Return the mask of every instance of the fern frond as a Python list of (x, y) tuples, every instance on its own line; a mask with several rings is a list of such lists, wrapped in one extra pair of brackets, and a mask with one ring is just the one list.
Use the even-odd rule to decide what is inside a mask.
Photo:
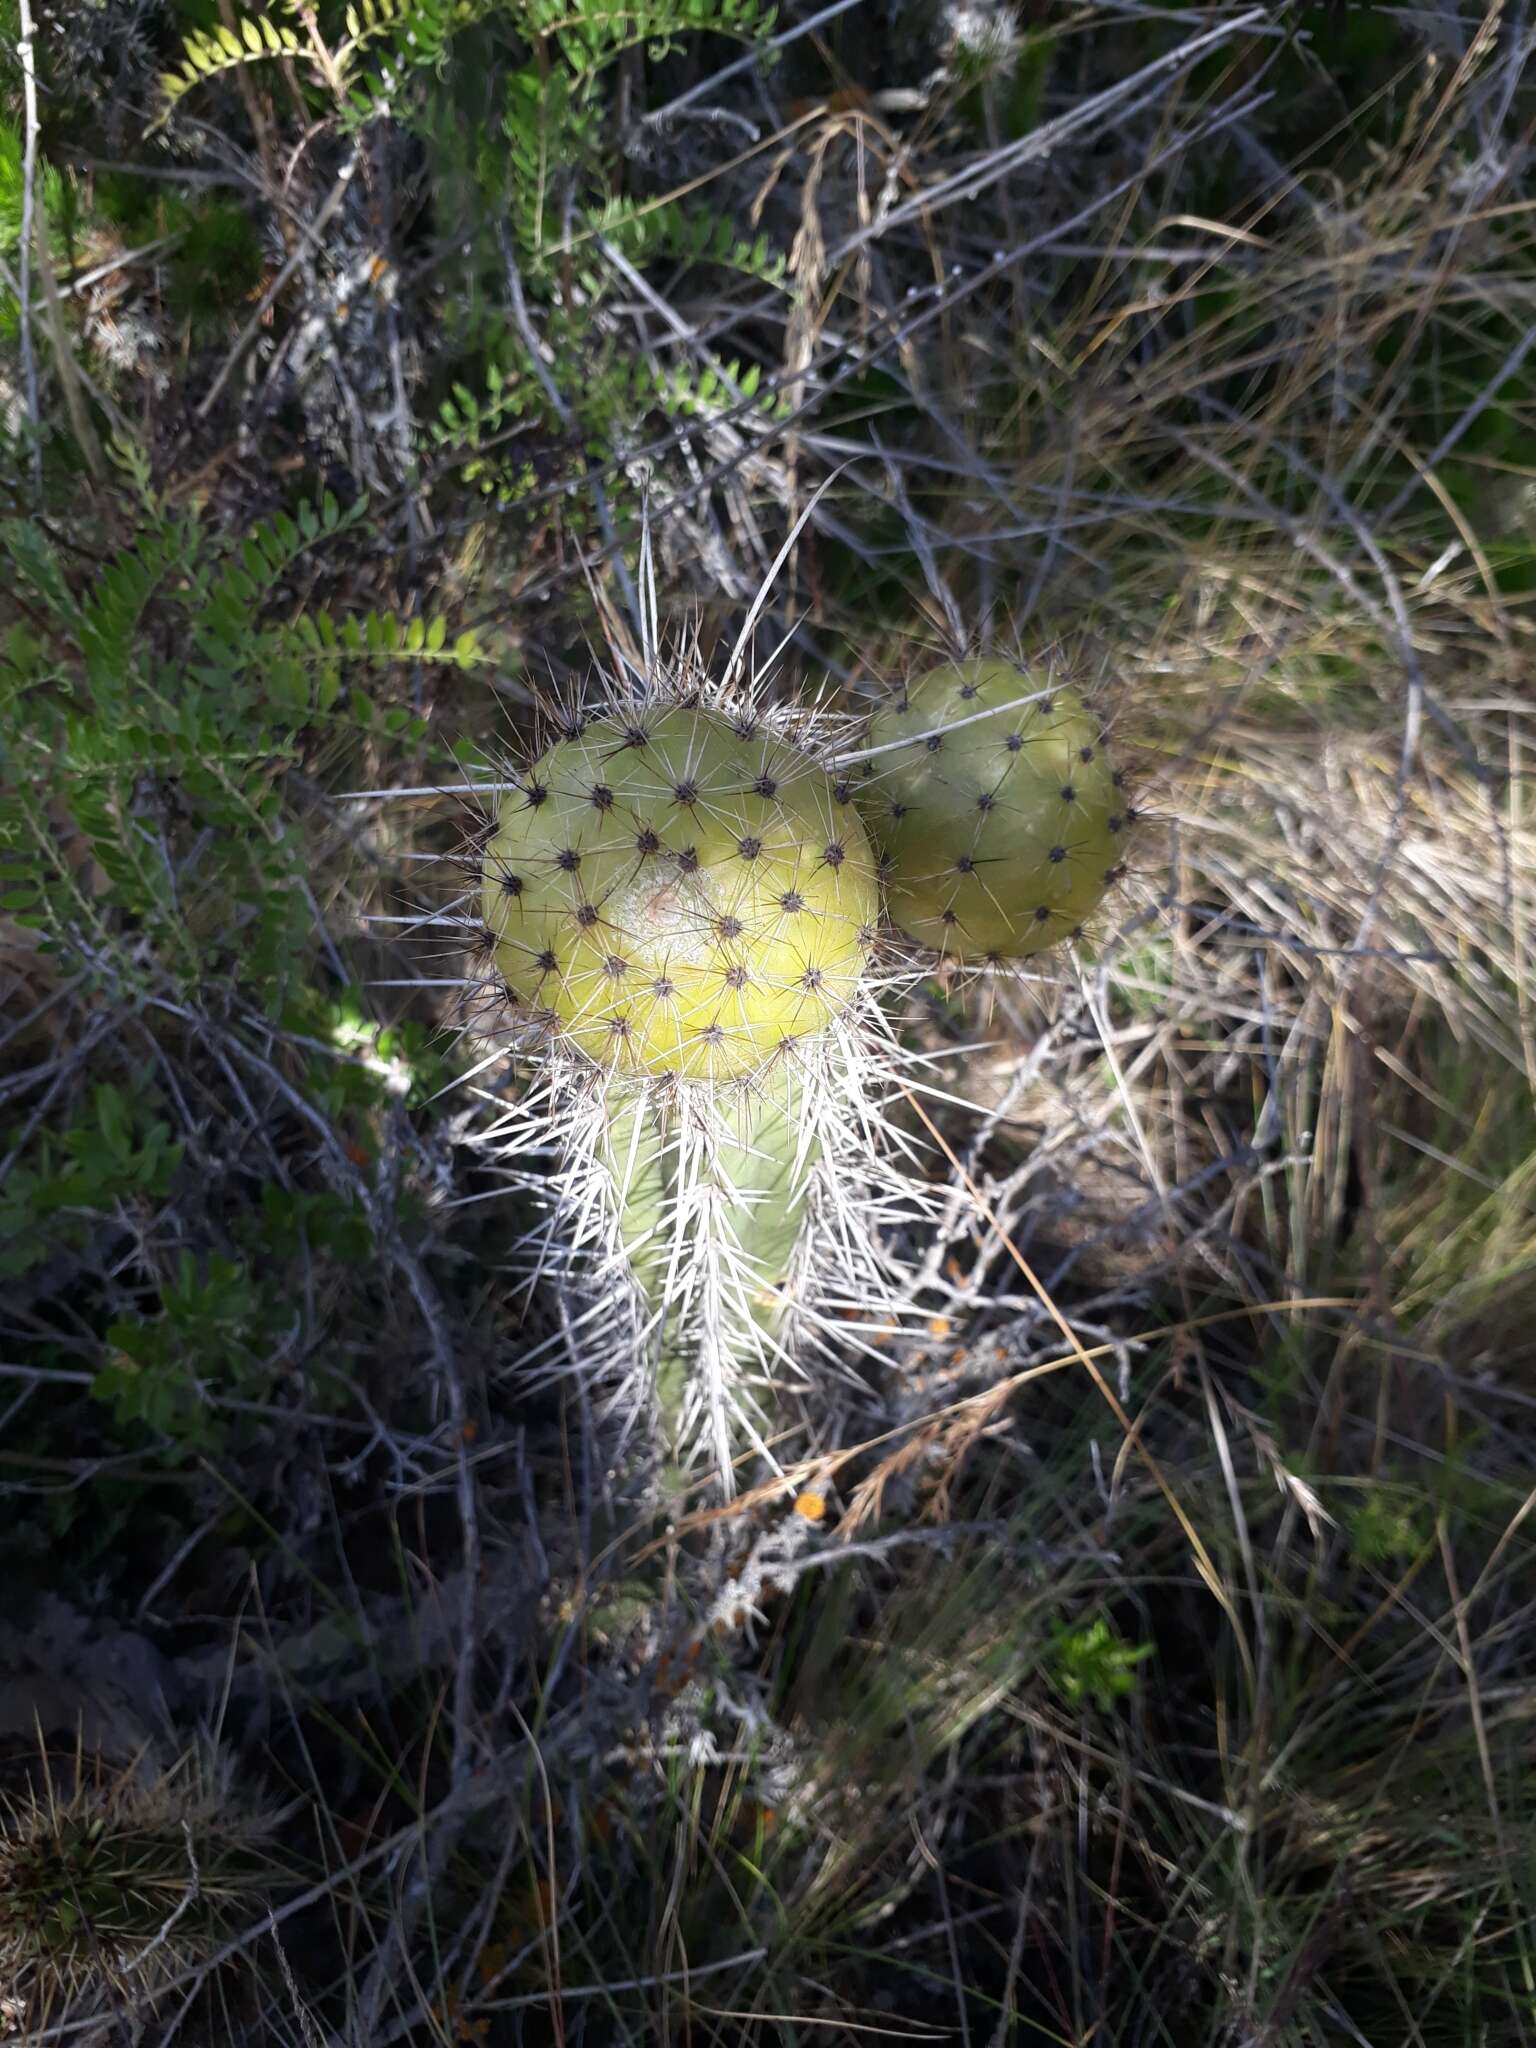
[(287, 645), (298, 658), (327, 660), (342, 657), (382, 660), (400, 659), (434, 661), (465, 668), (482, 659), (477, 636), (467, 629), (449, 645), (445, 618), (439, 615), (402, 620), (397, 614), (374, 612), (337, 620), (327, 613), (301, 615), (286, 631)]
[[(394, 111), (400, 89), (416, 72), (441, 65), (453, 34), (495, 10), (495, 0), (354, 0), (345, 13), (348, 38), (337, 50), (337, 67), (347, 84), (346, 124), (353, 128), (366, 121)], [(353, 60), (358, 51), (387, 39), (387, 44), (366, 76), (356, 74)]]
[[(657, 369), (656, 376), (658, 399), (669, 415), (683, 414), (704, 419), (742, 407), (742, 401), (755, 398), (761, 379), (761, 366), (754, 364), (743, 367), (737, 360), (712, 364), (675, 364), (668, 373)], [(783, 418), (793, 407), (785, 394), (770, 393), (749, 413), (740, 413), (738, 422), (743, 425), (754, 416), (763, 421)]]
[(398, 661), (435, 663), (465, 670), (484, 658), (475, 632), (467, 629), (449, 643), (445, 618), (439, 615), (402, 620), (393, 614), (374, 612), (339, 620), (324, 612), (301, 615), (273, 636), (282, 661), (291, 663), (306, 677), (301, 692), (306, 703), (312, 695), (308, 676), (313, 676), (312, 696), (315, 707), (322, 714), (332, 709), (341, 693), (344, 663), (378, 664)]
[(330, 493), (325, 494), (318, 509), (307, 501), (300, 504), (294, 517), (281, 511), (252, 530), (241, 543), (237, 557), (223, 565), (218, 574), (191, 585), (185, 595), (193, 620), (193, 641), (204, 658), (239, 668), (247, 660), (250, 625), (255, 608), (303, 551), (322, 538), (344, 531), (364, 515), (366, 500), (360, 499), (344, 510)]
[(784, 255), (773, 247), (765, 231), (752, 240), (737, 235), (731, 215), (707, 210), (691, 211), (675, 200), (637, 202), (611, 197), (599, 208), (587, 213), (586, 236), (603, 236), (636, 268), (662, 255), (681, 263), (705, 263), (732, 270), (772, 285), (782, 282), (787, 267)]
[(0, 522), (0, 552), (44, 600), (48, 611), (73, 633), (78, 633), (81, 618), (80, 609), (63, 574), (55, 550), (40, 528), (32, 521), (16, 518)]
[(481, 399), (459, 380), (453, 384), (451, 396), (440, 403), (438, 420), (430, 426), (433, 439), (442, 455), (474, 454), (490, 436), (503, 431), (510, 422), (524, 418), (531, 410), (542, 415), (546, 404), (542, 387), (530, 382), (520, 370), (504, 371), (493, 361), (487, 366), (487, 394)]
[(348, 39), (343, 49), (355, 49), (370, 39), (391, 32), (414, 8), (414, 0), (357, 0), (357, 4), (348, 5), (344, 18)]
[(239, 17), (235, 29), (221, 24), (207, 31), (194, 31), (183, 39), (183, 57), (179, 67), (160, 75), (164, 105), (149, 132), (153, 133), (168, 120), (182, 98), (197, 85), (243, 65), (282, 56), (299, 57), (309, 54), (297, 32), (262, 15)]
[(384, 36), (395, 36), (402, 59), (414, 63), (435, 62), (453, 31), (487, 15), (495, 0), (353, 0), (345, 12), (346, 39), (337, 50), (338, 65), (345, 70), (354, 51)]
[(173, 524), (142, 536), (136, 544), (109, 562), (96, 577), (82, 613), (78, 640), (93, 687), (99, 699), (109, 703), (121, 697), (124, 678), (130, 668), (140, 620), (154, 590), (183, 569), (187, 552), (187, 535)]
[(646, 44), (658, 59), (674, 49), (684, 35), (702, 33), (728, 35), (749, 41), (764, 39), (771, 30), (775, 10), (758, 5), (758, 0), (626, 0), (561, 0), (527, 0), (530, 29), (549, 40), (557, 41), (568, 64), (585, 79), (629, 48)]

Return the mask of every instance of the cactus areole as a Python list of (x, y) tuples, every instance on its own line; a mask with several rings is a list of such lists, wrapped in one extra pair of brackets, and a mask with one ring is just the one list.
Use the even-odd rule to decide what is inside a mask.
[(1076, 935), (1118, 876), (1129, 815), (1097, 721), (1075, 692), (1003, 661), (972, 660), (937, 668), (916, 679), (871, 719), (857, 784), (859, 806), (881, 852), (889, 917), (909, 937), (963, 963), (1025, 957)]
[(876, 863), (863, 826), (818, 762), (769, 725), (710, 710), (673, 706), (602, 715), (545, 751), (504, 799), (483, 863), (483, 916), (495, 943), (495, 969), (518, 1008), (609, 1072), (718, 1082), (749, 1075), (794, 1041), (821, 1030), (854, 998), (877, 917)]

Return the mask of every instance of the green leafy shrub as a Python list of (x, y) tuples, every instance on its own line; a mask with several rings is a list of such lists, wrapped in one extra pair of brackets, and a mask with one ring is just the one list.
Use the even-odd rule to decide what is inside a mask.
[(83, 1120), (60, 1131), (40, 1130), (30, 1158), (15, 1163), (0, 1189), (0, 1277), (20, 1275), (47, 1255), (46, 1241), (34, 1226), (44, 1218), (69, 1217), (138, 1199), (154, 1200), (164, 1196), (182, 1156), (182, 1147), (173, 1141), (170, 1126), (148, 1111), (143, 1100), (130, 1097), (113, 1082), (97, 1084)]
[(261, 1371), (256, 1348), (277, 1304), (264, 1299), (250, 1271), (214, 1252), (200, 1265), (189, 1252), (181, 1253), (173, 1276), (161, 1282), (157, 1315), (116, 1320), (105, 1333), (113, 1355), (91, 1384), (94, 1396), (111, 1405), (118, 1425), (138, 1423), (191, 1444), (207, 1443), (212, 1433), (210, 1411), (196, 1399), (202, 1379), (214, 1376), (232, 1389), (243, 1390)]
[(331, 613), (302, 603), (298, 590), (350, 546), (365, 505), (301, 504), (236, 537), (156, 493), (140, 452), (123, 446), (117, 527), (66, 550), (37, 522), (15, 519), (0, 526), (0, 554), (19, 597), (19, 616), (0, 644), (0, 963), (17, 1026), (0, 1046), (10, 1102), (0, 1137), (0, 1275), (13, 1281), (47, 1399), (33, 1401), (17, 1454), (43, 1457), (98, 1430), (177, 1462), (236, 1442), (241, 1401), (258, 1406), (299, 1374), (311, 1405), (334, 1406), (343, 1376), (309, 1360), (307, 1332), (353, 1316), (368, 1290), (374, 1226), (336, 1172), (360, 1178), (378, 1155), (387, 1119), (441, 1085), (446, 1066), (419, 1026), (384, 1036), (359, 999), (322, 902), (347, 885), (348, 843), (310, 793), (316, 779), (422, 738), (423, 721), (380, 680), (476, 660), (473, 636), (450, 637), (442, 617)]
[(333, 498), (276, 515), (237, 542), (161, 502), (144, 486), (140, 527), (78, 590), (53, 544), (35, 524), (14, 520), (0, 527), (0, 552), (23, 596), (28, 621), (11, 628), (0, 657), (0, 911), (116, 992), (174, 991), (207, 1003), (215, 987), (237, 982), (243, 996), (279, 1010), (314, 940), (315, 911), (306, 900), (307, 850), (287, 811), (287, 777), (322, 749), (341, 757), (363, 739), (395, 741), (420, 728), (407, 709), (376, 706), (363, 686), (369, 670), (399, 659), (473, 661), (472, 638), (448, 646), (441, 620), (331, 619), (284, 601), (283, 588), (306, 553), (339, 540), (364, 514), (364, 500), (343, 511)]

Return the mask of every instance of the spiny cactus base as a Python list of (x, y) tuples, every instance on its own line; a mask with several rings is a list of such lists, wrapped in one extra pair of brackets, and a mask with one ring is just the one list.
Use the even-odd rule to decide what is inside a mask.
[(960, 962), (998, 961), (1032, 955), (1076, 934), (1118, 876), (1130, 818), (1097, 721), (1074, 691), (1002, 661), (973, 660), (940, 667), (920, 677), (871, 720), (856, 782), (859, 806), (881, 852), (888, 916), (908, 936)]
[(235, 1806), (221, 1771), (202, 1753), (190, 1753), (169, 1770), (151, 1773), (134, 1764), (116, 1767), (82, 1751), (59, 1768), (45, 1757), (41, 1787), (0, 1800), (0, 1985), (26, 2000), (27, 2019), (42, 2022), (76, 2000), (107, 1992), (144, 1997), (213, 1948), (239, 1911), (259, 1912), (271, 1872), (260, 1847), (266, 1828)]
[(739, 1385), (738, 1402), (766, 1414), (763, 1392), (790, 1302), (787, 1291), (811, 1197), (814, 1172), (825, 1151), (806, 1099), (806, 1078), (791, 1064), (781, 1064), (767, 1081), (722, 1090), (707, 1118), (692, 1114), (645, 1084), (608, 1083), (605, 1159), (616, 1199), (621, 1247), (657, 1335), (655, 1397), (666, 1454), (674, 1462), (704, 1429), (721, 1459), (729, 1459), (733, 1444), (706, 1409), (709, 1387), (745, 1374), (761, 1382), (755, 1398)]
[(700, 708), (651, 708), (597, 718), (544, 752), (504, 803), (483, 866), (482, 903), (498, 973), (515, 1003), (611, 1072), (724, 1081), (754, 1072), (783, 1047), (822, 1029), (854, 997), (878, 914), (874, 860), (864, 829), (819, 763), (764, 725)]

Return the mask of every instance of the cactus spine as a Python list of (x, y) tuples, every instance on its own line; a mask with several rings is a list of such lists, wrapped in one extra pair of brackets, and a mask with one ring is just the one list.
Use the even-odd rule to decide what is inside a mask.
[(61, 1766), (43, 1754), (30, 1789), (0, 1798), (0, 1982), (25, 2002), (25, 2018), (41, 2029), (80, 2001), (89, 2009), (104, 1996), (150, 2000), (166, 1982), (213, 1950), (240, 1914), (260, 1911), (276, 1871), (263, 1848), (270, 1827), (239, 1809), (222, 1766), (209, 1752), (190, 1752), (169, 1769), (154, 1771), (141, 1761), (115, 1766), (81, 1748)]
[(1027, 957), (1077, 934), (1119, 876), (1130, 814), (1097, 721), (1075, 691), (1004, 661), (970, 660), (938, 667), (918, 678), (872, 717), (854, 774), (859, 806), (881, 851), (888, 915), (908, 937), (962, 963)]

